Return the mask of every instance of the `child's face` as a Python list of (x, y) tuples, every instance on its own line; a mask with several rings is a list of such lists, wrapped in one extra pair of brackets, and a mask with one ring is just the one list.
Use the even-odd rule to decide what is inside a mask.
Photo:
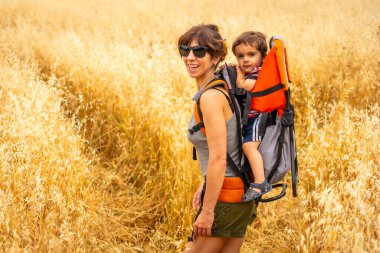
[(247, 74), (252, 71), (254, 67), (258, 67), (261, 66), (262, 62), (262, 56), (255, 46), (252, 46), (248, 44), (241, 44), (237, 46), (236, 47), (235, 49), (237, 61), (240, 68), (245, 74)]

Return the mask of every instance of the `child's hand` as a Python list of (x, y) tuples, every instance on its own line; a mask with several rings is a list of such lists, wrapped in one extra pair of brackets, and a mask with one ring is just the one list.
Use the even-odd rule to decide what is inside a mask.
[(236, 67), (237, 73), (238, 75), (242, 75), (244, 77), (245, 76), (243, 71), (242, 71), (238, 65), (233, 65)]
[(238, 87), (242, 87), (243, 84), (245, 80), (245, 76), (243, 72), (238, 65), (235, 65), (235, 66), (237, 73), (237, 78), (236, 82), (238, 86)]
[(221, 70), (225, 68), (227, 66), (223, 64), (224, 65), (219, 66), (218, 69), (219, 70)]
[(232, 67), (236, 66), (236, 64), (230, 63), (226, 64), (224, 64), (218, 67), (218, 70), (221, 70), (227, 67), (233, 66)]

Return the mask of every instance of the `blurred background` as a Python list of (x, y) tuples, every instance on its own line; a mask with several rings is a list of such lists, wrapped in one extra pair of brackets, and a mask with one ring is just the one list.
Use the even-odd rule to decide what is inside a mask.
[(297, 0), (287, 1), (184, 1), (146, 0), (142, 1), (68, 0), (64, 1), (32, 0), (0, 0), (0, 248), (4, 251), (40, 251), (182, 252), (195, 215), (191, 207), (192, 196), (202, 180), (197, 163), (192, 160), (192, 148), (185, 137), (193, 106), (192, 96), (196, 91), (195, 82), (188, 76), (177, 49), (177, 38), (192, 26), (202, 23), (216, 23), (229, 46), (228, 63), (236, 62), (230, 49), (234, 39), (245, 30), (262, 31), (269, 38), (273, 35), (280, 35), (285, 39), (292, 83), (292, 101), (295, 105), (299, 171), (299, 197), (293, 198), (289, 189), (286, 197), (273, 203), (261, 204), (258, 209), (258, 217), (250, 226), (241, 252), (380, 252), (379, 170), (380, 156), (380, 0), (317, 1)]

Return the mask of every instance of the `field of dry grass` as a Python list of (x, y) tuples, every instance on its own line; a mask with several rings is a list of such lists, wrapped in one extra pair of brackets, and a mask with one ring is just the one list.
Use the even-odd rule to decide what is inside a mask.
[[(52, 252), (81, 251), (143, 252), (181, 252), (191, 228), (194, 213), (190, 206), (192, 195), (202, 179), (197, 164), (191, 160), (191, 147), (186, 138), (186, 129), (193, 104), (191, 98), (197, 87), (188, 76), (176, 49), (176, 40), (187, 28), (200, 23), (216, 23), (230, 46), (237, 35), (246, 30), (259, 30), (268, 35), (281, 35), (286, 39), (292, 82), (292, 98), (296, 108), (296, 127), (299, 161), (299, 197), (293, 199), (289, 190), (286, 197), (276, 202), (260, 205), (257, 218), (249, 229), (241, 252), (380, 252), (380, 104), (380, 0), (317, 1), (225, 1), (133, 1), (75, 0), (59, 1), (37, 0), (1, 0), (0, 5), (0, 247), (2, 251)], [(236, 62), (230, 53), (226, 62)]]

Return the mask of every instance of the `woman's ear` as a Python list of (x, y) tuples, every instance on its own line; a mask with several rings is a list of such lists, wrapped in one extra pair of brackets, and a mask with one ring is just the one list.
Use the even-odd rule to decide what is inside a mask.
[(217, 66), (220, 61), (221, 56), (220, 58), (220, 56), (215, 56), (212, 61), (213, 66)]

